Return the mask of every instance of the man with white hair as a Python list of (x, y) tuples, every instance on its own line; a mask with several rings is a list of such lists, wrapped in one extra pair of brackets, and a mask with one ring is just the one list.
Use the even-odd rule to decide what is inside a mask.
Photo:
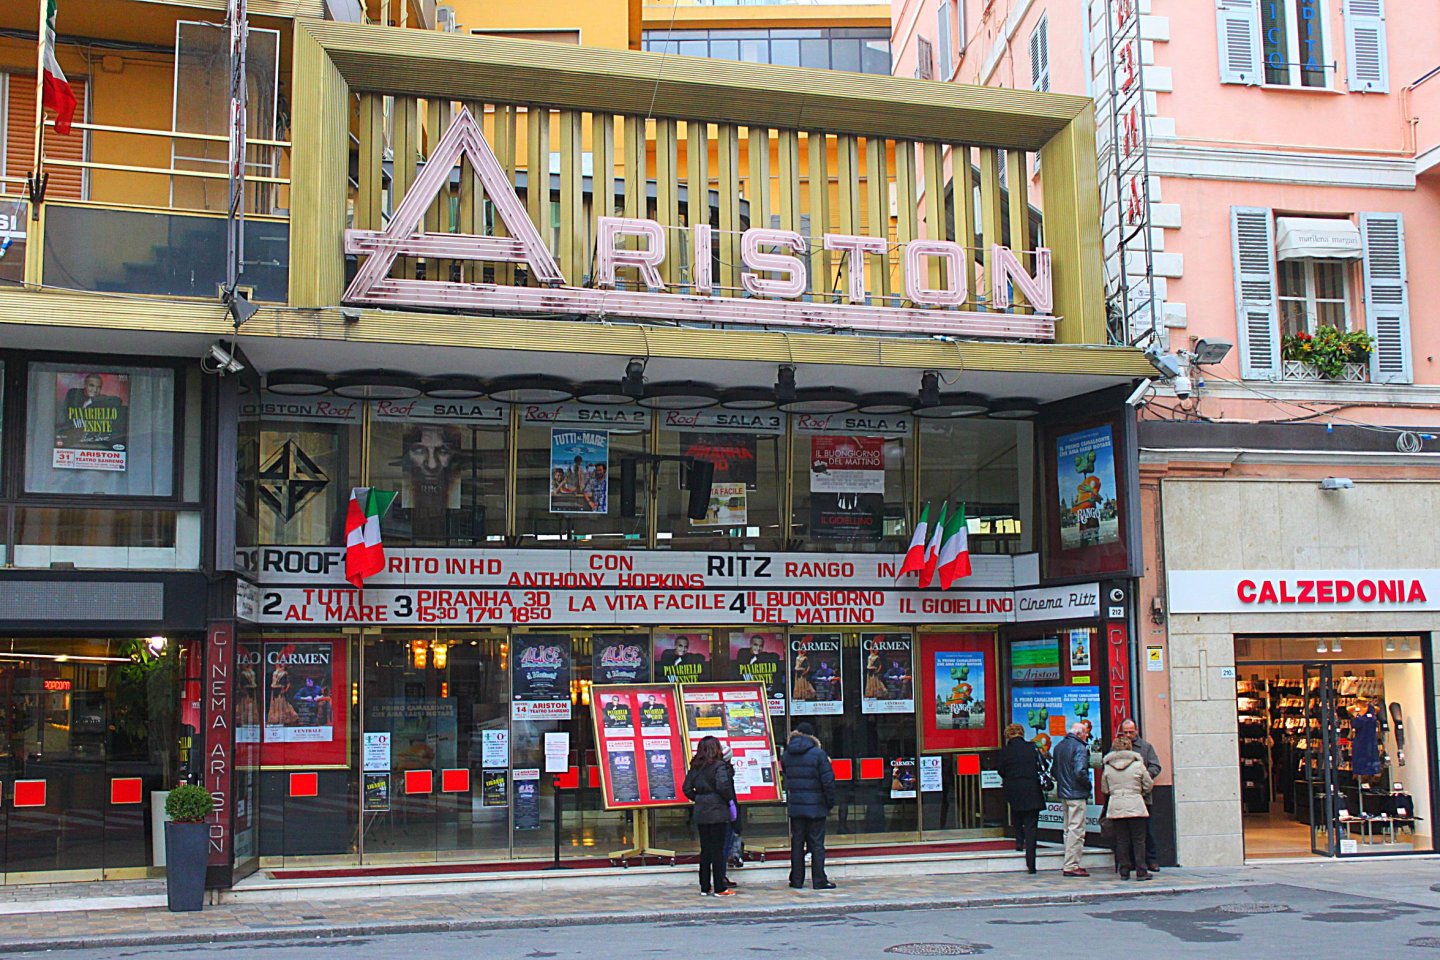
[(1063, 805), (1065, 849), (1063, 871), (1064, 877), (1089, 877), (1088, 873), (1080, 863), (1084, 844), (1087, 809), (1093, 786), (1093, 778), (1089, 767), (1087, 741), (1088, 737), (1087, 724), (1083, 721), (1077, 721), (1070, 726), (1067, 734), (1052, 750), (1053, 766), (1057, 795)]

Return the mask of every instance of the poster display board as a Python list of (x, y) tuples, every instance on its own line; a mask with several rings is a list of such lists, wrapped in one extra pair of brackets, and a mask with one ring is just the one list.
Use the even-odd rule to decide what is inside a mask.
[(934, 633), (920, 636), (918, 675), (921, 689), (920, 715), (923, 751), (930, 752), (989, 748), (999, 746), (999, 690), (996, 647), (993, 633)]
[(262, 663), (253, 663), (253, 654), (240, 664), (238, 702), (241, 706), (237, 726), (237, 742), (260, 742), (260, 763), (270, 767), (342, 767), (348, 765), (347, 714), (349, 703), (342, 639), (296, 639), (258, 644)]
[(683, 708), (687, 744), (686, 763), (695, 743), (706, 736), (714, 736), (731, 749), (737, 801), (743, 803), (779, 801), (780, 797), (774, 746), (765, 688), (758, 683), (730, 683), (689, 684), (678, 688)]
[(842, 640), (839, 633), (819, 634), (792, 634), (790, 638), (790, 708), (792, 716), (844, 715)]
[(861, 643), (865, 677), (862, 695), (862, 714), (912, 714), (915, 710), (912, 656), (913, 646), (911, 633), (882, 634), (878, 633), (862, 633)]
[(514, 638), (511, 646), (512, 720), (569, 720), (571, 716), (571, 686), (572, 640), (568, 635), (525, 635)]
[(689, 759), (677, 697), (677, 687), (671, 684), (605, 684), (592, 687), (591, 708), (605, 809), (625, 809), (685, 805), (688, 801), (679, 790)]

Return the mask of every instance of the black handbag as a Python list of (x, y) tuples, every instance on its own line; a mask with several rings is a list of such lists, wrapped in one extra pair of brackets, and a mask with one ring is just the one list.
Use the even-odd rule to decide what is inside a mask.
[(1056, 781), (1053, 774), (1052, 760), (1048, 755), (1037, 748), (1037, 775), (1042, 793), (1050, 793), (1056, 789)]

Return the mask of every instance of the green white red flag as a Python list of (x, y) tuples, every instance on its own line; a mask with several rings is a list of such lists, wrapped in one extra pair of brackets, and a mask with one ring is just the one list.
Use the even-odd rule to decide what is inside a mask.
[(897, 575), (897, 579), (912, 571), (920, 571), (924, 564), (925, 549), (928, 533), (928, 521), (931, 504), (927, 502), (913, 533), (902, 566)]
[(972, 571), (968, 545), (968, 531), (965, 507), (964, 503), (946, 526), (938, 562), (938, 573), (942, 590), (950, 587), (955, 580), (970, 576)]
[(381, 531), (381, 519), (396, 498), (396, 492), (356, 486), (352, 491), (346, 514), (346, 536), (345, 577), (356, 589), (363, 588), (364, 580), (383, 571), (385, 563)]
[(924, 559), (919, 578), (919, 587), (924, 588), (929, 587), (935, 576), (938, 566), (942, 537), (946, 523), (946, 511), (949, 504), (942, 504), (942, 509), (934, 527), (925, 551)]
[(56, 28), (57, 0), (47, 0), (45, 21), (41, 35), (43, 60), (42, 89), (42, 105), (55, 113), (55, 131), (61, 135), (69, 135), (77, 105), (76, 97), (58, 62), (56, 55)]

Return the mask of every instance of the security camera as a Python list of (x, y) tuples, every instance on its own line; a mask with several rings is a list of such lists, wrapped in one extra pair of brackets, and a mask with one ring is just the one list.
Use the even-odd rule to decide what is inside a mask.
[(237, 374), (245, 369), (245, 365), (239, 361), (227, 350), (219, 342), (210, 346), (206, 356), (202, 360), (202, 367), (207, 372), (220, 376)]
[(1185, 375), (1176, 375), (1171, 382), (1172, 387), (1177, 398), (1182, 399), (1186, 399), (1192, 394), (1192, 382), (1190, 377)]
[(1154, 381), (1148, 378), (1142, 380), (1136, 387), (1126, 401), (1126, 405), (1132, 407), (1139, 407), (1145, 404), (1154, 385)]
[(1153, 342), (1146, 347), (1144, 354), (1147, 359), (1163, 378), (1167, 379), (1181, 377), (1185, 372), (1185, 365), (1180, 358), (1162, 349), (1158, 342)]

